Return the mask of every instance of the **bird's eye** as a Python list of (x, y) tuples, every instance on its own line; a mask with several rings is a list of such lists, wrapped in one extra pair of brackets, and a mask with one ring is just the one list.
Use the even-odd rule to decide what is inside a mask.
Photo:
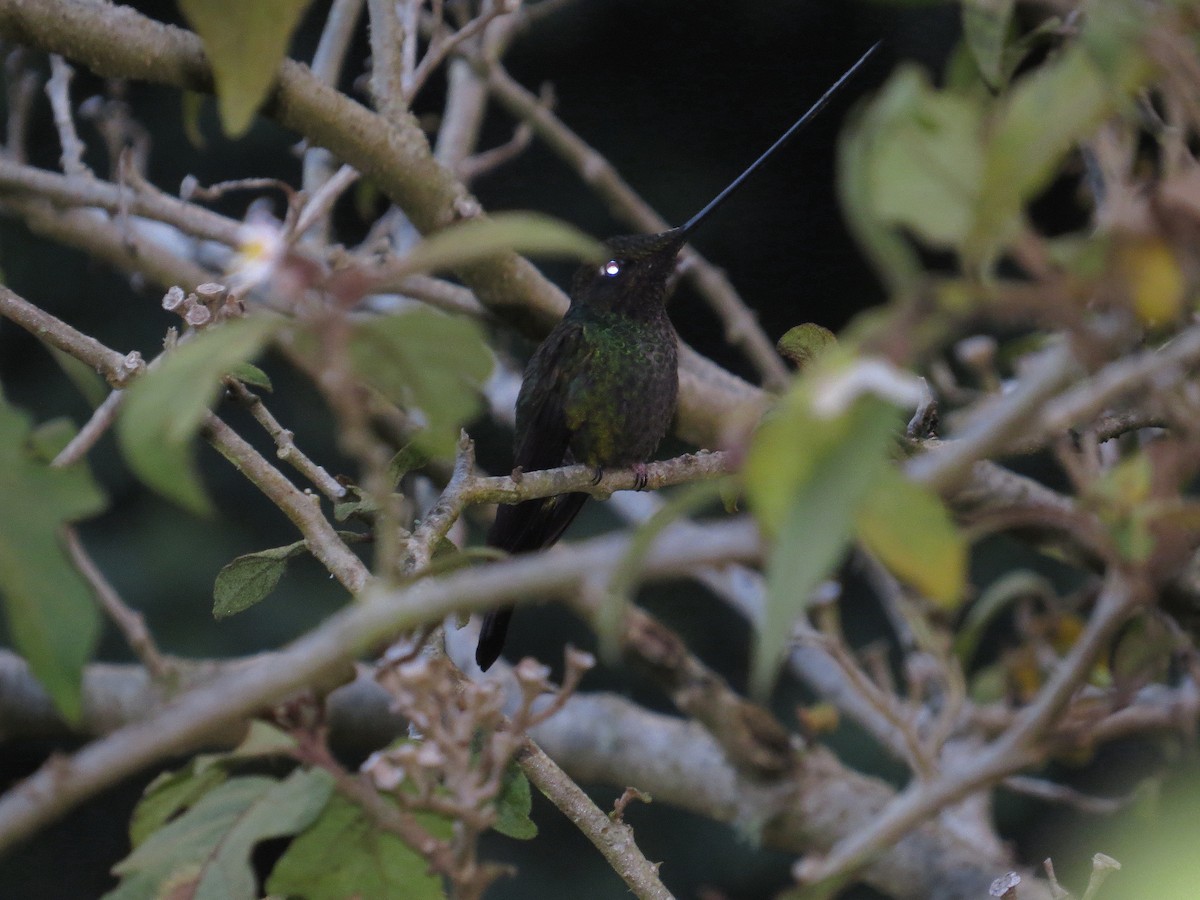
[(620, 273), (622, 267), (620, 262), (616, 259), (612, 259), (603, 264), (600, 270), (601, 274), (610, 277), (614, 277)]

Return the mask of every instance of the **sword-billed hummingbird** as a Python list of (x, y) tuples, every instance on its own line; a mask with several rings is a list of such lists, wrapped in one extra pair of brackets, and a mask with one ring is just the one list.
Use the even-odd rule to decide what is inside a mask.
[[(667, 283), (675, 268), (677, 257), (690, 234), (762, 165), (815, 116), (879, 47), (873, 45), (765, 152), (684, 225), (657, 234), (618, 236), (605, 241), (606, 261), (579, 269), (572, 283), (569, 310), (533, 354), (525, 370), (517, 402), (514, 465), (527, 472), (577, 463), (595, 467), (633, 467), (644, 483), (645, 464), (667, 432), (674, 414), (678, 387), (677, 335), (666, 313)], [(575, 492), (500, 506), (487, 538), (488, 545), (514, 554), (546, 548), (558, 540), (588, 498), (587, 493)], [(510, 606), (485, 615), (476, 651), (476, 661), (486, 671), (500, 655), (513, 610)]]

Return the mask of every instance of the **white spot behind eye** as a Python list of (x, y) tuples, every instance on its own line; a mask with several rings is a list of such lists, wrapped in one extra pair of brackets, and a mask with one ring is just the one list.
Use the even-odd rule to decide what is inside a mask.
[(619, 274), (621, 270), (621, 265), (617, 260), (613, 259), (605, 263), (601, 268), (601, 274), (611, 277)]

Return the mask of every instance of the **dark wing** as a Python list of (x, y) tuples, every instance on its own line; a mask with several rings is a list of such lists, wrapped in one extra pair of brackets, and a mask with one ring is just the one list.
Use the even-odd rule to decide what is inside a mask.
[[(587, 355), (582, 326), (564, 321), (550, 334), (531, 360), (518, 402), (517, 429), (514, 466), (528, 472), (561, 466), (567, 461), (572, 434), (565, 415), (564, 402), (570, 381), (585, 363)], [(588, 495), (573, 493), (555, 497), (525, 501), (515, 505), (501, 505), (488, 536), (488, 544), (511, 553), (537, 550), (553, 544), (579, 512)]]
[[(587, 356), (582, 327), (565, 321), (557, 326), (538, 349), (529, 365), (518, 402), (516, 444), (513, 463), (524, 471), (534, 471), (561, 466), (567, 459), (571, 435), (563, 404), (570, 380)], [(513, 553), (528, 552), (546, 547), (556, 542), (578, 513), (589, 495), (581, 493), (571, 493), (554, 497), (530, 500), (513, 505), (501, 504), (487, 538), (488, 545)], [(501, 654), (513, 612), (512, 606), (485, 614), (476, 651), (477, 662), (485, 672)]]

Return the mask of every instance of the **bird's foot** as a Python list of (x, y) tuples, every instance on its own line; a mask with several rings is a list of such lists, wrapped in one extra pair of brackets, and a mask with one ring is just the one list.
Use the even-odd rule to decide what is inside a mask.
[(638, 462), (631, 467), (635, 476), (634, 487), (635, 491), (642, 491), (646, 489), (648, 478), (648, 471), (645, 462)]
[(599, 484), (602, 479), (604, 474), (602, 466), (596, 466), (593, 471), (593, 476), (590, 483), (594, 486)]

